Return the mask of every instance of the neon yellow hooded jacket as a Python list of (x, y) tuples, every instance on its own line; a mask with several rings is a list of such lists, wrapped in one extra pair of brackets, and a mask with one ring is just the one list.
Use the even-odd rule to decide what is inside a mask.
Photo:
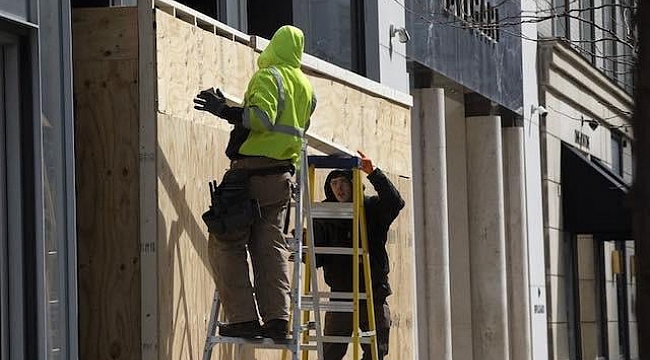
[(259, 69), (250, 80), (245, 94), (242, 125), (251, 131), (239, 149), (239, 154), (251, 156), (263, 156), (280, 160), (291, 159), (294, 163), (298, 161), (305, 131), (309, 128), (309, 119), (315, 108), (316, 100), (311, 84), (300, 68), (304, 44), (304, 35), (300, 29), (286, 25), (276, 31), (269, 44), (260, 55), (257, 62)]

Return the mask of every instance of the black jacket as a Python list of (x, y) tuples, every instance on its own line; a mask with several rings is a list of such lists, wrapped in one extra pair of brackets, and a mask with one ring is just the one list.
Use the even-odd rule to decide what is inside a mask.
[[(374, 298), (384, 298), (392, 293), (388, 280), (389, 266), (389, 260), (386, 248), (387, 234), (390, 226), (405, 204), (398, 191), (378, 167), (367, 178), (374, 187), (378, 196), (364, 196), (364, 205), (366, 213), (366, 223)], [(352, 257), (348, 255), (317, 255), (317, 266), (323, 266), (325, 281), (331, 287), (332, 291), (352, 291)], [(345, 219), (316, 219), (314, 223), (314, 237), (316, 246), (352, 247), (352, 231), (351, 220)], [(337, 202), (329, 184), (334, 174), (343, 172), (346, 177), (351, 180), (351, 171), (334, 170), (328, 176), (325, 183), (326, 202)], [(360, 283), (363, 290), (363, 267), (360, 265)]]

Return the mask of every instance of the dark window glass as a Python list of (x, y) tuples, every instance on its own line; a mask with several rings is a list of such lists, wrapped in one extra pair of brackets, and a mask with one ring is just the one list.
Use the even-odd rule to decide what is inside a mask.
[(248, 34), (255, 35), (270, 39), (278, 28), (284, 25), (293, 24), (293, 9), (291, 0), (276, 0), (272, 1), (264, 0), (248, 0)]
[(594, 4), (593, 0), (580, 0), (581, 11), (580, 12), (580, 38), (579, 47), (581, 48), (583, 55), (593, 63), (595, 59), (594, 24)]
[(609, 76), (613, 78), (617, 70), (617, 64), (616, 57), (617, 53), (615, 36), (616, 32), (616, 9), (614, 5), (614, 0), (604, 0), (603, 5), (603, 17), (604, 39), (604, 54), (603, 65), (605, 73)]
[(616, 174), (623, 175), (622, 156), (622, 137), (618, 134), (612, 133), (611, 138), (611, 163), (612, 169)]
[(569, 39), (569, 26), (568, 17), (564, 16), (567, 8), (566, 0), (553, 0), (553, 14), (558, 16), (554, 17), (553, 24), (554, 36)]
[(309, 6), (309, 28), (306, 32), (306, 51), (322, 59), (363, 75), (365, 75), (365, 33), (364, 28), (362, 0), (308, 0)]

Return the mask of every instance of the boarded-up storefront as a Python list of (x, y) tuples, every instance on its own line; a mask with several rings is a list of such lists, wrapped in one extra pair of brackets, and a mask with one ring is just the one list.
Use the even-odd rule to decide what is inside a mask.
[[(192, 99), (199, 90), (214, 86), (222, 89), (233, 99), (242, 99), (249, 78), (255, 70), (261, 41), (187, 18), (166, 9), (155, 9), (151, 15), (145, 9), (127, 8), (78, 9), (73, 15), (78, 212), (80, 341), (81, 358), (93, 359), (201, 359), (214, 287), (207, 259), (207, 232), (200, 216), (208, 204), (208, 181), (220, 178), (230, 164), (224, 153), (230, 130), (230, 124), (209, 114), (193, 110)], [(411, 198), (410, 104), (386, 95), (386, 89), (376, 83), (371, 90), (325, 73), (316, 66), (304, 66), (318, 96), (318, 107), (312, 119), (311, 134), (349, 149), (363, 149), (399, 188), (407, 204), (388, 234), (394, 296), (389, 297), (393, 318), (390, 352), (397, 359), (413, 359), (414, 285)], [(215, 348), (213, 359), (232, 359), (233, 347), (220, 345)], [(255, 359), (281, 359), (278, 350), (256, 350)], [(326, 149), (312, 148), (313, 153)]]

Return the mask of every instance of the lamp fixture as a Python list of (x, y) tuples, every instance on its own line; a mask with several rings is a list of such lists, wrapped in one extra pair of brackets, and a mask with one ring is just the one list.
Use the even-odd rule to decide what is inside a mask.
[(597, 120), (593, 119), (585, 119), (582, 115), (581, 117), (581, 126), (583, 126), (584, 122), (585, 124), (586, 122), (593, 132), (594, 131), (598, 128), (599, 124)]
[(532, 116), (537, 113), (541, 116), (543, 117), (547, 115), (548, 114), (548, 110), (544, 107), (540, 105), (536, 106), (537, 105), (531, 105), (531, 116)]
[(397, 40), (401, 43), (406, 43), (410, 40), (410, 36), (406, 28), (402, 27), (397, 27), (391, 24), (389, 29), (390, 37), (391, 38), (397, 36)]

